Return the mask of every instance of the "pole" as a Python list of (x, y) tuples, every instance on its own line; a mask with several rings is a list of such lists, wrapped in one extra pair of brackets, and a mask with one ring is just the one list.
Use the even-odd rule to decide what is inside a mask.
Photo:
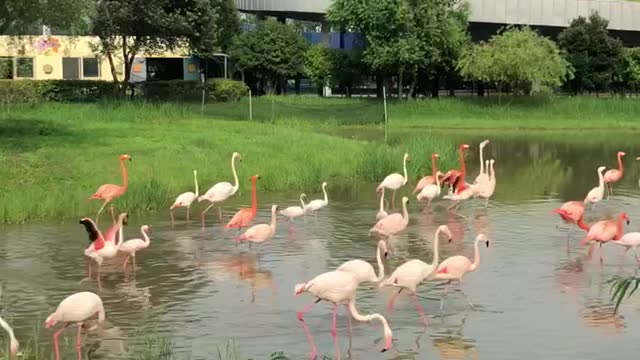
[(227, 79), (227, 56), (224, 56), (224, 78)]
[(252, 93), (250, 88), (249, 91), (249, 116), (250, 120), (253, 120), (252, 111)]
[(385, 144), (387, 143), (388, 139), (388, 115), (387, 111), (386, 92), (386, 88), (387, 87), (383, 86), (383, 101), (384, 111), (385, 131), (385, 135), (384, 133), (385, 140)]
[(205, 75), (202, 71), (200, 75), (201, 79), (202, 91), (201, 111), (201, 116), (204, 117), (204, 113), (205, 97)]
[(272, 114), (271, 119), (273, 122), (275, 119), (275, 101), (273, 97), (272, 96), (271, 116)]

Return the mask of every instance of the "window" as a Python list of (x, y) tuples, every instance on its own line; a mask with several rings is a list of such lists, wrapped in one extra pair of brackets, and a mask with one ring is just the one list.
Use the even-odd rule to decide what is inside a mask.
[(11, 79), (13, 79), (13, 66), (14, 62), (13, 58), (9, 57), (0, 57), (0, 80)]
[(16, 77), (23, 78), (33, 78), (34, 76), (33, 58), (20, 58), (20, 57), (16, 59)]
[(80, 79), (80, 69), (79, 62), (80, 58), (74, 57), (65, 57), (62, 59), (63, 75), (63, 79), (68, 80), (75, 80)]
[(100, 76), (100, 73), (99, 62), (97, 58), (83, 58), (82, 61), (83, 77), (86, 78), (88, 77), (95, 78)]

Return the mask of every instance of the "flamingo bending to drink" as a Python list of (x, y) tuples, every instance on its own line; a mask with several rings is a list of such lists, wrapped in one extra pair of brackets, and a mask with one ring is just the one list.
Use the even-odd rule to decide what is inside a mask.
[(383, 188), (393, 190), (392, 201), (392, 207), (395, 203), (395, 195), (397, 190), (401, 187), (407, 183), (408, 179), (406, 163), (410, 158), (409, 154), (405, 152), (403, 159), (403, 175), (398, 173), (393, 173), (385, 177), (385, 178), (379, 185), (376, 190), (376, 192), (380, 192)]
[(293, 223), (295, 218), (302, 216), (306, 213), (306, 206), (303, 200), (306, 198), (306, 194), (302, 193), (300, 197), (301, 206), (291, 206), (279, 211), (279, 215), (280, 214), (288, 218), (289, 226), (289, 230), (292, 231), (293, 229)]
[(382, 188), (380, 194), (380, 201), (379, 210), (376, 215), (376, 220), (379, 220), (388, 216), (388, 214), (385, 210), (384, 203), (384, 195), (385, 191), (384, 188)]
[(195, 192), (185, 192), (179, 195), (171, 206), (170, 209), (171, 221), (172, 227), (174, 223), (174, 218), (173, 211), (175, 208), (182, 207), (186, 207), (186, 217), (187, 223), (189, 220), (190, 205), (198, 198), (199, 194), (199, 190), (197, 176), (197, 170), (193, 170), (194, 179), (195, 185)]
[(480, 171), (479, 175), (478, 175), (473, 183), (482, 186), (484, 186), (484, 184), (488, 183), (490, 178), (488, 172), (489, 174), (489, 168), (487, 167), (485, 172), (484, 166), (483, 153), (484, 149), (490, 142), (490, 140), (485, 140), (480, 143), (479, 148), (480, 167)]
[[(211, 202), (211, 204), (201, 212), (202, 226), (204, 230), (205, 220), (205, 215), (215, 204), (226, 200), (237, 192), (239, 188), (239, 183), (237, 173), (235, 167), (235, 159), (242, 161), (240, 153), (234, 152), (231, 158), (231, 167), (235, 183), (234, 185), (228, 182), (220, 182), (211, 187), (206, 193), (198, 198), (198, 202), (205, 200)], [(219, 206), (219, 216), (222, 217), (221, 209)]]
[(346, 304), (351, 314), (355, 320), (363, 322), (368, 322), (375, 320), (382, 322), (385, 342), (382, 352), (389, 350), (392, 344), (392, 332), (385, 318), (379, 314), (361, 315), (356, 308), (355, 302), (356, 292), (358, 285), (358, 281), (355, 275), (349, 272), (343, 271), (331, 271), (319, 275), (305, 283), (296, 284), (294, 292), (296, 296), (304, 292), (309, 292), (318, 299), (316, 301), (297, 313), (297, 318), (301, 322), (311, 348), (310, 355), (310, 359), (315, 359), (317, 355), (317, 350), (311, 334), (304, 320), (304, 314), (311, 310), (314, 305), (323, 300), (333, 303), (333, 317), (331, 333), (334, 342), (336, 354), (336, 358), (339, 358), (339, 349), (337, 335), (337, 308), (339, 304)]
[(143, 225), (140, 229), (142, 235), (142, 239), (138, 238), (128, 240), (123, 242), (118, 250), (127, 254), (123, 264), (123, 271), (126, 272), (127, 263), (130, 257), (133, 259), (133, 268), (135, 271), (136, 265), (136, 253), (145, 249), (149, 247), (150, 243), (150, 239), (151, 229), (149, 225)]
[(399, 287), (400, 289), (391, 299), (388, 306), (389, 311), (393, 310), (395, 300), (400, 293), (404, 290), (411, 292), (417, 310), (425, 327), (427, 326), (427, 320), (424, 311), (417, 298), (416, 291), (417, 286), (423, 281), (429, 280), (435, 275), (439, 262), (439, 255), (438, 251), (439, 237), (441, 233), (445, 233), (450, 240), (454, 237), (446, 225), (441, 225), (436, 229), (434, 240), (434, 253), (432, 263), (428, 264), (418, 259), (409, 260), (400, 266), (391, 274), (389, 278), (379, 283), (380, 287), (387, 286)]
[[(592, 225), (591, 226), (587, 234), (580, 243), (580, 245), (585, 245), (591, 241), (594, 241), (600, 244), (600, 248), (605, 243), (614, 240), (618, 240), (622, 238), (623, 234), (623, 223), (626, 219), (627, 226), (630, 223), (628, 215), (623, 212), (618, 215), (617, 221), (613, 219), (599, 221)], [(591, 256), (594, 248), (590, 246), (588, 255)], [(600, 262), (603, 263), (602, 256), (600, 257)]]
[(359, 259), (350, 260), (344, 263), (337, 268), (336, 271), (344, 271), (352, 273), (356, 278), (359, 284), (365, 282), (379, 283), (384, 277), (384, 265), (382, 261), (382, 255), (386, 258), (388, 253), (386, 243), (383, 239), (378, 242), (376, 253), (376, 258), (378, 266), (378, 273), (377, 277), (373, 266), (369, 263)]
[(248, 226), (252, 222), (256, 215), (258, 203), (257, 202), (257, 192), (256, 188), (257, 182), (260, 178), (259, 174), (251, 177), (252, 185), (252, 204), (250, 208), (243, 208), (238, 211), (233, 217), (224, 227), (228, 229), (231, 228), (235, 228), (240, 229)]
[(16, 357), (19, 347), (19, 343), (15, 337), (13, 330), (9, 325), (4, 319), (0, 317), (0, 326), (2, 326), (8, 334), (10, 339), (10, 345), (9, 347), (10, 355), (12, 359)]
[[(446, 259), (438, 265), (435, 276), (431, 280), (446, 280), (446, 282), (441, 300), (440, 309), (443, 308), (445, 298), (447, 294), (447, 289), (452, 281), (457, 281), (462, 292), (461, 284), (463, 278), (466, 273), (476, 271), (480, 264), (480, 253), (478, 244), (485, 241), (486, 247), (489, 247), (489, 241), (485, 234), (478, 234), (475, 240), (474, 247), (474, 261), (472, 262), (468, 257), (461, 255), (453, 256)], [(467, 298), (472, 308), (473, 306), (472, 302)]]
[(314, 215), (317, 220), (317, 215), (316, 211), (328, 205), (328, 196), (326, 191), (327, 183), (323, 181), (322, 186), (322, 190), (324, 195), (324, 199), (319, 199), (313, 200), (306, 204), (305, 211), (310, 211), (315, 214)]
[(624, 169), (622, 161), (622, 157), (626, 155), (624, 152), (620, 151), (617, 154), (618, 165), (618, 169), (611, 169), (607, 171), (604, 175), (604, 181), (608, 186), (609, 196), (613, 196), (613, 188), (612, 184), (619, 181), (623, 177), (624, 173)]
[(55, 356), (56, 360), (60, 360), (59, 347), (59, 335), (70, 325), (75, 323), (77, 327), (76, 349), (78, 357), (78, 360), (82, 360), (81, 347), (81, 330), (83, 323), (97, 314), (99, 324), (105, 320), (105, 313), (102, 300), (99, 296), (91, 292), (80, 292), (71, 295), (63, 300), (59, 305), (54, 313), (48, 316), (45, 322), (46, 328), (52, 328), (58, 322), (64, 323), (64, 327), (57, 331), (53, 334)]
[(403, 203), (402, 214), (398, 213), (391, 214), (379, 220), (369, 231), (370, 236), (375, 233), (381, 236), (388, 238), (406, 229), (409, 221), (409, 217), (407, 208), (407, 204), (409, 201), (408, 197), (403, 197), (402, 202)]
[(262, 243), (274, 236), (276, 229), (276, 212), (279, 206), (275, 205), (272, 205), (271, 215), (272, 215), (270, 224), (261, 224), (255, 225), (246, 230), (244, 234), (235, 238), (238, 241), (249, 241), (251, 246), (251, 243)]
[[(437, 160), (439, 158), (439, 154), (433, 153), (431, 156), (432, 165), (431, 166), (432, 174), (424, 177), (420, 179), (413, 192), (413, 194), (419, 193), (425, 186), (433, 184), (436, 182), (436, 177), (438, 177)], [(440, 175), (441, 180), (444, 175)]]
[(436, 177), (435, 175), (436, 183), (434, 184), (426, 185), (420, 192), (417, 196), (417, 200), (421, 202), (424, 198), (428, 200), (427, 206), (431, 208), (431, 203), (434, 198), (440, 195), (441, 190), (440, 177), (442, 173), (438, 171)]
[(98, 190), (88, 199), (90, 200), (95, 199), (103, 201), (103, 205), (99, 210), (96, 217), (96, 226), (99, 221), (99, 216), (106, 206), (109, 203), (123, 195), (127, 191), (128, 187), (128, 174), (127, 169), (125, 165), (126, 160), (132, 161), (131, 156), (127, 154), (122, 154), (119, 158), (123, 184), (122, 185), (108, 184), (104, 184), (98, 188)]
[(584, 221), (583, 217), (585, 210), (584, 203), (579, 201), (570, 201), (565, 203), (559, 208), (552, 210), (552, 214), (553, 213), (559, 214), (563, 221), (568, 223), (575, 224), (582, 229), (588, 232), (590, 228)]
[(597, 170), (599, 181), (598, 186), (590, 190), (586, 197), (584, 201), (586, 203), (596, 203), (602, 200), (604, 195), (605, 189), (603, 174), (603, 171), (607, 168), (603, 166), (599, 166)]

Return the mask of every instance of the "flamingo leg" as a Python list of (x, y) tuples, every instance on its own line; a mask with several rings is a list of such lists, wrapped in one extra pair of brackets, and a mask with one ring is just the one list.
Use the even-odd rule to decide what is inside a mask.
[(412, 295), (412, 298), (416, 306), (416, 308), (418, 312), (419, 313), (424, 326), (426, 328), (428, 325), (427, 319), (423, 308), (420, 304), (416, 294), (415, 291)]
[(186, 216), (186, 220), (188, 224), (190, 217), (190, 206), (188, 206), (187, 209)]
[(448, 281), (445, 285), (444, 287), (443, 294), (441, 298), (440, 306), (440, 310), (442, 310), (444, 305), (445, 299), (447, 295), (448, 285), (449, 287), (450, 281)]
[(475, 309), (475, 307), (471, 301), (471, 299), (467, 296), (462, 287), (462, 283), (460, 279), (458, 282), (459, 289), (460, 291), (467, 300), (467, 301), (469, 305), (472, 309)]
[(485, 209), (488, 208), (489, 202), (489, 197), (487, 197), (485, 201)]
[(136, 257), (134, 252), (132, 255), (133, 265), (133, 269), (135, 273), (136, 267)]
[(124, 261), (123, 266), (123, 272), (126, 272), (127, 264), (129, 260), (130, 255), (127, 255), (127, 256)]
[(55, 359), (58, 360), (60, 360), (59, 347), (59, 337), (62, 332), (71, 324), (67, 323), (59, 330), (55, 332), (53, 336), (54, 344)]
[(206, 209), (201, 212), (201, 215), (202, 227), (204, 231), (205, 223), (205, 216), (206, 212), (207, 212), (213, 207), (215, 203), (212, 202)]
[(108, 203), (108, 201), (105, 201), (102, 206), (99, 210), (96, 217), (96, 226), (98, 226), (99, 218), (99, 217), (101, 213), (104, 209)]
[(393, 190), (392, 197), (391, 207), (394, 208), (395, 208), (395, 200), (396, 190)]
[(635, 247), (633, 249), (635, 256), (637, 262), (640, 263), (640, 258), (639, 258), (637, 253)]
[(429, 197), (427, 206), (430, 210), (431, 206), (431, 203), (432, 199), (430, 198)]
[(315, 302), (309, 305), (302, 310), (297, 313), (297, 319), (301, 322), (311, 349), (310, 352), (310, 359), (315, 359), (317, 356), (317, 349), (312, 336), (304, 320), (304, 314), (309, 311), (310, 311), (312, 307), (316, 304), (322, 300), (318, 298)]
[[(352, 335), (352, 322), (351, 315), (349, 315), (347, 316), (348, 320), (348, 332), (350, 339)], [(345, 305), (346, 308), (349, 309), (348, 306), (349, 305)]]
[(219, 211), (219, 220), (222, 221), (222, 211), (220, 206), (218, 207)]
[(173, 209), (170, 209), (171, 227), (172, 226), (173, 228), (174, 224), (174, 218)]
[(400, 289), (397, 293), (392, 296), (388, 305), (388, 311), (389, 313), (393, 312), (394, 308), (395, 302), (397, 298), (400, 294), (402, 292), (403, 288), (400, 288)]
[(81, 342), (81, 332), (82, 324), (78, 324), (77, 326), (77, 330), (76, 349), (78, 357), (78, 360), (82, 360), (82, 356), (81, 351), (82, 347)]
[(340, 352), (338, 340), (337, 335), (337, 309), (338, 305), (334, 303), (334, 306), (332, 318), (332, 324), (331, 335), (333, 339), (334, 343), (336, 358), (336, 359), (340, 360)]

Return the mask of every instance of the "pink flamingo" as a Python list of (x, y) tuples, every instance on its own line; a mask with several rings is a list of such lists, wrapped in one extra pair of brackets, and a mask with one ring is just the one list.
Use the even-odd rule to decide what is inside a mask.
[(423, 199), (427, 199), (428, 201), (427, 207), (431, 208), (431, 203), (434, 198), (440, 195), (441, 190), (440, 177), (442, 173), (438, 171), (436, 177), (436, 183), (427, 185), (423, 187), (419, 194), (416, 197), (418, 201), (422, 201)]
[(407, 204), (409, 201), (408, 197), (403, 197), (402, 201), (403, 205), (403, 213), (401, 214), (397, 213), (391, 214), (379, 220), (369, 231), (369, 236), (376, 233), (383, 237), (388, 238), (406, 229), (409, 221), (409, 217), (407, 209)]
[(439, 159), (439, 154), (433, 153), (431, 156), (431, 160), (432, 164), (431, 166), (432, 174), (423, 177), (419, 181), (414, 190), (412, 194), (416, 194), (422, 191), (425, 186), (435, 184), (437, 178), (442, 179), (445, 175), (438, 175), (437, 162), (438, 157)]
[(84, 226), (89, 235), (89, 238), (92, 243), (85, 249), (84, 254), (94, 260), (98, 265), (98, 282), (100, 282), (101, 274), (101, 268), (104, 258), (113, 258), (116, 256), (121, 245), (123, 236), (122, 231), (123, 225), (127, 217), (127, 213), (123, 213), (118, 216), (119, 241), (106, 241), (94, 222), (89, 218), (84, 218), (79, 221)]
[(256, 215), (258, 203), (257, 202), (257, 182), (260, 178), (259, 174), (251, 177), (252, 185), (252, 204), (250, 208), (243, 208), (238, 211), (233, 217), (225, 226), (226, 229), (235, 228), (240, 229), (248, 226), (252, 222)]
[(389, 350), (392, 344), (392, 332), (385, 318), (379, 314), (361, 315), (356, 308), (355, 303), (356, 291), (358, 287), (358, 281), (355, 275), (349, 272), (343, 271), (331, 271), (319, 275), (305, 283), (296, 284), (294, 292), (296, 296), (304, 292), (309, 292), (318, 299), (297, 313), (297, 318), (301, 322), (311, 348), (310, 355), (310, 359), (315, 359), (317, 355), (317, 349), (312, 336), (304, 320), (304, 314), (311, 310), (314, 305), (323, 300), (333, 303), (333, 317), (331, 335), (334, 341), (336, 354), (336, 358), (339, 358), (339, 348), (337, 336), (337, 308), (339, 304), (346, 304), (351, 314), (355, 320), (363, 322), (369, 322), (376, 319), (382, 323), (384, 330), (385, 345), (381, 352)]
[[(239, 188), (239, 183), (235, 166), (235, 160), (238, 159), (242, 161), (240, 153), (234, 152), (231, 158), (231, 166), (235, 184), (233, 185), (228, 182), (220, 182), (211, 187), (206, 193), (198, 198), (198, 202), (206, 200), (212, 203), (202, 211), (201, 216), (203, 230), (205, 225), (205, 215), (215, 204), (226, 200), (237, 192)], [(219, 206), (219, 215), (222, 219), (222, 213)]]
[(150, 243), (149, 235), (151, 234), (151, 228), (147, 225), (143, 225), (140, 229), (143, 239), (136, 238), (125, 241), (120, 245), (119, 251), (123, 252), (127, 254), (123, 264), (123, 271), (126, 272), (127, 263), (130, 257), (133, 259), (133, 268), (135, 271), (136, 265), (136, 253), (145, 249), (149, 247)]
[(122, 173), (123, 185), (107, 184), (102, 185), (98, 189), (89, 199), (95, 199), (103, 201), (103, 205), (99, 210), (96, 217), (96, 225), (99, 221), (100, 214), (103, 210), (107, 204), (126, 193), (128, 186), (128, 174), (127, 169), (125, 165), (126, 160), (132, 161), (131, 157), (127, 154), (124, 154), (119, 157), (121, 171)]
[(379, 221), (379, 220), (388, 216), (388, 214), (385, 209), (384, 202), (385, 202), (384, 195), (385, 191), (384, 188), (383, 188), (380, 193), (380, 199), (379, 210), (376, 215), (376, 220)]
[(274, 236), (276, 229), (276, 212), (279, 206), (275, 205), (272, 205), (272, 211), (271, 209), (272, 216), (270, 224), (258, 224), (253, 226), (246, 230), (244, 234), (237, 237), (236, 238), (237, 241), (249, 241), (251, 247), (251, 243), (262, 243)]
[(640, 263), (640, 259), (636, 250), (637, 247), (640, 246), (640, 232), (632, 232), (624, 234), (619, 240), (613, 242), (616, 244), (625, 247), (625, 252), (632, 248), (633, 251), (637, 262)]
[(382, 261), (382, 255), (386, 258), (388, 253), (386, 243), (384, 240), (379, 240), (376, 252), (376, 258), (378, 266), (378, 275), (376, 276), (375, 270), (371, 264), (363, 260), (357, 259), (347, 261), (338, 267), (335, 271), (344, 271), (352, 273), (356, 278), (359, 284), (365, 282), (379, 283), (384, 277), (384, 265)]
[(461, 144), (459, 148), (460, 170), (451, 170), (447, 172), (442, 180), (442, 184), (449, 184), (453, 189), (454, 193), (458, 193), (464, 190), (467, 186), (465, 176), (466, 178), (466, 167), (464, 159), (464, 152), (470, 148), (468, 144)]
[[(592, 241), (599, 243), (600, 247), (605, 243), (612, 240), (619, 240), (623, 235), (623, 221), (626, 220), (628, 226), (629, 222), (630, 222), (627, 214), (623, 212), (618, 215), (617, 221), (613, 219), (599, 221), (589, 227), (590, 228), (587, 234), (579, 244), (583, 246)], [(589, 247), (589, 258), (593, 251), (593, 247)], [(599, 260), (602, 264), (602, 255)]]
[(56, 360), (60, 360), (59, 347), (59, 343), (58, 339), (60, 334), (70, 325), (76, 323), (77, 327), (76, 352), (77, 350), (78, 360), (82, 360), (81, 349), (81, 330), (83, 323), (97, 314), (99, 324), (105, 320), (105, 313), (102, 300), (99, 296), (91, 292), (80, 292), (71, 295), (64, 299), (59, 305), (55, 312), (48, 316), (45, 322), (46, 328), (52, 328), (58, 322), (63, 322), (64, 326), (53, 334), (55, 356)]
[(279, 215), (280, 214), (288, 218), (289, 226), (289, 231), (294, 231), (293, 223), (295, 218), (300, 217), (305, 215), (306, 211), (306, 206), (304, 202), (305, 198), (306, 198), (306, 194), (302, 193), (300, 196), (300, 200), (301, 206), (291, 206), (279, 211)]
[(490, 140), (483, 140), (479, 145), (480, 170), (479, 174), (476, 178), (474, 182), (474, 184), (485, 186), (483, 185), (489, 182), (489, 168), (487, 167), (485, 172), (484, 166), (483, 153), (484, 149), (490, 142)]
[(388, 307), (389, 312), (393, 311), (394, 304), (397, 297), (404, 290), (410, 291), (417, 310), (425, 327), (427, 326), (427, 320), (424, 311), (417, 298), (416, 291), (417, 286), (423, 281), (431, 279), (435, 274), (439, 261), (439, 255), (438, 251), (439, 237), (440, 233), (445, 233), (450, 240), (453, 237), (449, 229), (446, 225), (441, 225), (436, 229), (434, 240), (434, 253), (432, 263), (428, 264), (418, 259), (409, 260), (400, 266), (393, 272), (389, 278), (380, 283), (380, 287), (387, 286), (400, 287), (399, 291), (391, 298)]
[(195, 192), (185, 192), (179, 195), (171, 206), (170, 209), (171, 223), (173, 227), (174, 222), (174, 218), (173, 211), (175, 208), (182, 207), (186, 207), (187, 211), (186, 212), (186, 217), (187, 223), (189, 220), (189, 215), (190, 207), (194, 201), (198, 198), (199, 194), (199, 190), (197, 176), (197, 170), (193, 171), (195, 186)]
[(604, 175), (604, 182), (608, 185), (609, 191), (609, 196), (613, 196), (613, 189), (612, 184), (619, 181), (623, 177), (624, 173), (623, 163), (621, 158), (626, 155), (624, 152), (620, 151), (617, 154), (618, 165), (618, 169), (611, 169), (607, 171)]
[[(469, 272), (474, 272), (480, 266), (480, 255), (478, 243), (485, 242), (487, 248), (489, 246), (489, 241), (485, 234), (478, 234), (475, 240), (474, 249), (474, 261), (472, 262), (468, 257), (460, 255), (450, 257), (446, 259), (438, 265), (436, 273), (432, 280), (446, 280), (447, 282), (444, 288), (443, 295), (441, 299), (440, 309), (443, 308), (445, 298), (447, 294), (447, 289), (453, 280), (457, 281), (461, 290), (462, 280), (464, 275)], [(472, 308), (473, 305), (467, 296), (467, 300)]]
[(19, 347), (19, 343), (15, 337), (13, 330), (9, 325), (4, 319), (0, 317), (0, 326), (2, 326), (8, 334), (10, 338), (10, 348), (9, 346), (10, 355), (12, 359), (16, 357)]
[(561, 217), (563, 221), (568, 223), (575, 224), (582, 229), (588, 232), (590, 228), (584, 221), (583, 216), (585, 211), (585, 207), (583, 202), (579, 201), (570, 201), (565, 203), (559, 208), (552, 210), (552, 213), (556, 213)]
[(410, 158), (409, 154), (405, 152), (403, 159), (403, 175), (398, 173), (393, 173), (385, 177), (385, 178), (379, 185), (376, 190), (376, 192), (380, 192), (383, 188), (386, 189), (393, 190), (392, 201), (392, 207), (395, 203), (395, 195), (397, 190), (408, 182), (408, 177), (407, 172), (406, 163)]

